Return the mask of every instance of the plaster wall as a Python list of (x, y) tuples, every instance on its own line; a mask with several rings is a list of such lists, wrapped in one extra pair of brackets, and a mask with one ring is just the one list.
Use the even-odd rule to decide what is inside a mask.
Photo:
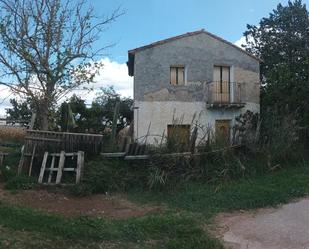
[(135, 104), (136, 109), (134, 111), (134, 134), (136, 139), (140, 142), (144, 142), (145, 137), (148, 133), (147, 139), (147, 143), (152, 144), (159, 144), (162, 138), (167, 135), (167, 124), (193, 124), (198, 123), (200, 127), (198, 131), (198, 140), (202, 138), (208, 126), (214, 131), (215, 120), (231, 120), (231, 127), (234, 123), (234, 118), (247, 110), (255, 112), (259, 112), (259, 105), (255, 103), (247, 103), (245, 107), (241, 109), (218, 109), (214, 110), (206, 108), (205, 102), (193, 102), (171, 101), (136, 101)]

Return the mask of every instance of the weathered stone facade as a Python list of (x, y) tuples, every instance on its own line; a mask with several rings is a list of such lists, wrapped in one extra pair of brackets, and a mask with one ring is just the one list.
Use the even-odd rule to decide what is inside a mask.
[[(161, 135), (166, 131), (166, 126), (172, 122), (172, 117), (185, 116), (183, 122), (191, 124), (194, 113), (201, 125), (209, 125), (213, 126), (216, 119), (228, 119), (233, 123), (234, 117), (249, 109), (255, 112), (259, 111), (259, 60), (251, 56), (225, 41), (206, 32), (201, 31), (196, 33), (166, 42), (162, 42), (144, 49), (138, 49), (129, 51), (134, 77), (135, 123), (135, 138), (145, 136), (148, 130), (149, 124), (151, 122), (150, 134)], [(240, 83), (242, 91), (242, 101), (245, 107), (237, 109), (206, 109), (207, 96), (206, 91), (208, 83), (213, 82), (213, 71), (215, 65), (226, 66), (230, 66), (230, 81)], [(173, 65), (183, 65), (185, 68), (185, 84), (182, 86), (174, 86), (170, 84), (170, 67)], [(155, 139), (150, 138), (148, 141), (153, 143)], [(133, 54), (134, 60), (131, 59)], [(177, 109), (182, 111), (175, 111)]]

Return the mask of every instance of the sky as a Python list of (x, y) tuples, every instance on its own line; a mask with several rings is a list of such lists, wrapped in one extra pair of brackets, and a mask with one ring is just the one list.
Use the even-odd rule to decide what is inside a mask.
[[(163, 39), (189, 32), (204, 29), (238, 45), (243, 41), (242, 36), (247, 24), (251, 24), (258, 25), (261, 18), (268, 17), (270, 12), (280, 3), (286, 5), (289, 0), (189, 0), (108, 0), (87, 0), (93, 7), (97, 16), (105, 16), (111, 13), (119, 6), (125, 13), (121, 16), (105, 30), (100, 39), (95, 45), (97, 47), (103, 47), (107, 45), (114, 44), (112, 47), (105, 51), (105, 55), (102, 59), (104, 66), (96, 80), (95, 88), (98, 89), (103, 86), (113, 85), (118, 92), (124, 96), (133, 96), (133, 78), (128, 76), (126, 64), (128, 50), (145, 45)], [(4, 108), (9, 107), (8, 99), (13, 97), (8, 90), (0, 86), (0, 116), (5, 113)], [(76, 92), (89, 102), (95, 97), (95, 92), (85, 94)], [(309, 0), (302, 0), (308, 7), (309, 5)]]

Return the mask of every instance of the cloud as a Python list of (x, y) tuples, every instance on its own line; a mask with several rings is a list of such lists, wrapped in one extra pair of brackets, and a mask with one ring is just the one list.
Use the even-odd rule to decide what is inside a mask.
[(244, 37), (243, 35), (240, 39), (233, 43), (235, 44), (235, 45), (243, 49), (242, 45), (246, 45), (247, 44), (246, 39), (245, 35)]
[(95, 82), (94, 87), (98, 88), (103, 87), (105, 87), (111, 85), (115, 87), (115, 90), (123, 96), (128, 97), (133, 97), (133, 78), (128, 75), (128, 71), (127, 66), (125, 63), (119, 63), (115, 61), (112, 61), (108, 58), (104, 58), (99, 62), (103, 62), (103, 68), (100, 72), (98, 76), (95, 77)]
[[(119, 63), (108, 58), (104, 58), (99, 61), (103, 63), (104, 67), (100, 70), (99, 75), (97, 75), (94, 80), (96, 82), (90, 85), (95, 91), (76, 90), (64, 97), (68, 98), (74, 94), (75, 94), (86, 100), (87, 103), (91, 103), (91, 101), (95, 98), (97, 93), (100, 89), (102, 87), (114, 86), (114, 89), (122, 96), (129, 97), (133, 97), (133, 77), (128, 76), (128, 71), (126, 63)], [(5, 108), (10, 107), (9, 99), (14, 97), (14, 95), (9, 95), (11, 94), (8, 88), (3, 87), (5, 86), (0, 86), (0, 116), (5, 114)], [(66, 100), (64, 98), (62, 101)]]
[[(246, 40), (246, 38), (247, 37), (244, 36), (240, 37), (240, 39), (234, 42), (235, 45), (243, 49), (245, 49), (241, 46), (243, 45), (247, 45), (248, 44)], [(248, 36), (248, 40), (249, 42), (253, 42), (254, 44), (254, 38), (253, 40), (252, 36)]]
[(4, 116), (6, 112), (5, 109), (11, 107), (9, 99), (14, 98), (14, 96), (11, 91), (10, 91), (8, 87), (1, 85), (0, 86), (0, 117), (2, 117)]
[(94, 89), (94, 91), (79, 90), (75, 90), (67, 95), (66, 98), (68, 98), (75, 94), (83, 99), (85, 99), (87, 103), (91, 103), (91, 101), (95, 98), (97, 93), (99, 92), (100, 88), (104, 87), (113, 86), (117, 93), (118, 93), (122, 96), (127, 97), (133, 97), (133, 78), (128, 75), (128, 71), (126, 63), (120, 63), (113, 61), (108, 58), (104, 58), (99, 61), (103, 63), (103, 66), (98, 75), (95, 77), (94, 82), (86, 86)]

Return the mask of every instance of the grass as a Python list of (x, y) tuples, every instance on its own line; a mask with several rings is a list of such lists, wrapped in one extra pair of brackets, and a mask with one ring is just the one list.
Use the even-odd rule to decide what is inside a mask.
[(0, 203), (0, 224), (5, 227), (17, 231), (21, 231), (30, 232), (34, 234), (41, 234), (48, 239), (58, 238), (58, 241), (69, 240), (79, 240), (84, 242), (93, 243), (93, 242), (102, 243), (102, 241), (113, 243), (131, 243), (132, 246), (143, 246), (140, 248), (197, 248), (222, 248), (219, 242), (207, 236), (199, 223), (194, 217), (186, 215), (171, 214), (153, 215), (137, 218), (130, 218), (125, 220), (95, 219), (86, 217), (66, 219), (57, 216), (45, 214), (34, 210), (15, 207)]
[(150, 202), (158, 204), (167, 204), (170, 208), (178, 210), (184, 210), (193, 213), (203, 214), (203, 217), (210, 218), (218, 213), (240, 209), (252, 209), (269, 206), (273, 206), (290, 201), (292, 199), (305, 196), (309, 191), (309, 167), (305, 166), (293, 168), (284, 169), (274, 173), (260, 176), (250, 179), (245, 179), (220, 185), (210, 185), (198, 183), (191, 183), (176, 190), (160, 192), (131, 192), (129, 196), (133, 200), (141, 202)]
[[(86, 248), (94, 248), (98, 249), (101, 248), (92, 243), (87, 243), (80, 241), (64, 240), (60, 238), (55, 237), (51, 238), (47, 238), (45, 235), (43, 240), (42, 238), (42, 234), (33, 232), (20, 231), (16, 231), (5, 227), (0, 227), (0, 249), (8, 249), (6, 248), (15, 249), (33, 248), (40, 249), (48, 249), (71, 248), (81, 249)], [(108, 246), (103, 248), (109, 248)]]

